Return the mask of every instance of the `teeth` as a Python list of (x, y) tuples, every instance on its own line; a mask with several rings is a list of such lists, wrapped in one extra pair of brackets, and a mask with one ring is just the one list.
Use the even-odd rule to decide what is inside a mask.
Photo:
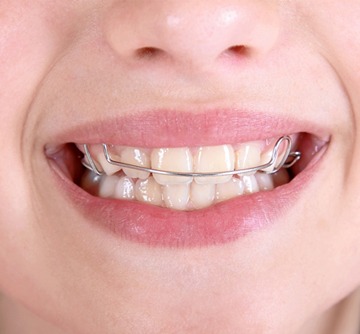
[[(275, 143), (275, 139), (270, 139), (265, 142), (261, 141), (251, 142), (237, 145), (235, 153), (233, 146), (229, 145), (202, 147), (195, 149), (195, 153), (193, 157), (189, 148), (163, 148), (153, 149), (150, 155), (146, 150), (137, 148), (125, 147), (122, 148), (109, 145), (110, 155), (113, 160), (122, 162), (141, 167), (151, 168), (167, 171), (186, 173), (214, 173), (226, 171), (232, 171), (235, 169), (246, 169), (269, 163), (271, 159)], [(108, 175), (112, 175), (120, 171), (120, 167), (107, 162), (103, 152), (102, 145), (92, 145), (88, 146), (95, 163), (99, 170), (104, 171)], [(164, 185), (173, 184), (190, 183), (193, 177), (188, 177), (165, 175), (154, 173), (154, 177), (158, 183)], [(204, 184), (209, 183), (216, 184), (228, 182), (232, 176), (224, 176), (196, 177), (195, 180), (198, 184)], [(146, 179), (151, 173), (130, 168), (123, 168), (125, 174), (132, 178)], [(272, 172), (277, 164), (283, 157), (285, 152), (284, 147), (280, 147), (280, 153), (275, 164), (265, 169), (266, 172)], [(84, 152), (82, 145), (78, 145), (79, 149)], [(249, 172), (248, 175), (252, 175), (256, 172)], [(88, 163), (87, 158), (83, 159)]]
[[(113, 198), (125, 200), (135, 200), (177, 210), (188, 210), (201, 209), (232, 198), (246, 194), (251, 194), (261, 191), (271, 190), (290, 181), (290, 176), (284, 168), (273, 174), (251, 172), (237, 176), (220, 176), (188, 177), (156, 174), (130, 168), (122, 168), (107, 162), (104, 154), (102, 145), (88, 145), (91, 156), (99, 171), (103, 171), (106, 175), (99, 176), (92, 172), (86, 170), (80, 183), (81, 187), (91, 194), (105, 198)], [(270, 139), (265, 141), (250, 142), (234, 146), (226, 145), (192, 148), (171, 148), (143, 149), (130, 147), (108, 146), (110, 154), (113, 160), (137, 166), (181, 173), (215, 173), (255, 167), (270, 162), (276, 139)], [(283, 157), (285, 150), (283, 146), (275, 164), (265, 171), (272, 172), (274, 168)], [(84, 153), (84, 145), (78, 145), (79, 149)], [(86, 161), (86, 156), (82, 159)]]
[(265, 191), (274, 189), (274, 185), (273, 178), (270, 174), (261, 173), (257, 173), (255, 176), (260, 190)]
[[(130, 164), (147, 168), (150, 168), (150, 159), (148, 154), (144, 150), (136, 148), (126, 147), (121, 150), (120, 159), (118, 159), (122, 162)], [(148, 172), (127, 168), (123, 168), (124, 173), (129, 177), (133, 178), (137, 178), (145, 180), (149, 177), (150, 173)]]
[(215, 198), (215, 184), (199, 184), (195, 182), (192, 182), (191, 185), (191, 197), (190, 195), (192, 205), (194, 209), (199, 209), (204, 208), (210, 206), (213, 202)]
[[(162, 148), (158, 149), (154, 149), (151, 154), (151, 164), (152, 168), (167, 171), (182, 172), (187, 173), (192, 172), (193, 159), (190, 150), (187, 148)], [(190, 177), (168, 176), (164, 175), (154, 174), (154, 178), (159, 184), (166, 185), (186, 183), (190, 183), (193, 179)]]
[(251, 194), (259, 191), (260, 190), (255, 176), (253, 175), (246, 175), (248, 176), (243, 176), (241, 177), (242, 181), (244, 184), (244, 193), (247, 194)]
[(179, 210), (185, 210), (187, 207), (190, 195), (190, 186), (187, 184), (179, 184), (175, 185), (167, 185), (163, 187), (163, 196), (165, 204), (166, 207)]
[(162, 195), (161, 186), (156, 182), (154, 178), (150, 176), (150, 177), (145, 180), (139, 180), (136, 182), (135, 189), (135, 196), (137, 200), (143, 202), (150, 203), (154, 205), (158, 205), (158, 206), (162, 205)]
[[(260, 165), (261, 163), (261, 156), (262, 146), (263, 146), (261, 142), (249, 142), (251, 143), (241, 144), (236, 151), (236, 154), (235, 169), (245, 169), (255, 167)], [(251, 175), (255, 173), (254, 171), (253, 173), (249, 173), (249, 175)]]
[(218, 202), (224, 201), (243, 194), (244, 192), (244, 183), (238, 178), (232, 177), (232, 179), (226, 183), (216, 185), (216, 198)]
[(124, 176), (120, 177), (116, 185), (114, 197), (118, 199), (127, 199), (129, 200), (134, 199), (134, 183), (132, 179), (128, 177)]
[[(112, 175), (120, 171), (121, 167), (108, 163), (105, 157), (102, 145), (90, 145), (92, 146), (88, 147), (89, 150), (97, 167), (100, 165), (100, 166), (99, 170), (105, 172), (106, 175)], [(115, 156), (114, 159), (116, 158)]]
[[(234, 171), (234, 164), (235, 156), (233, 148), (231, 145), (220, 145), (222, 146), (204, 147), (200, 147), (197, 151), (195, 155), (194, 162), (194, 172), (198, 173), (205, 172), (209, 172)], [(214, 184), (225, 183), (229, 181), (232, 177), (230, 174), (229, 176), (213, 177), (195, 177), (195, 182), (199, 184)]]
[(99, 196), (103, 198), (107, 198), (114, 197), (115, 189), (117, 183), (119, 179), (117, 176), (113, 175), (109, 176), (108, 176), (101, 179), (99, 190)]
[[(98, 171), (103, 172), (104, 170), (99, 162), (98, 163), (98, 158), (105, 160), (105, 158), (99, 156), (99, 149), (100, 145), (87, 145), (89, 152), (96, 167)], [(76, 144), (77, 148), (84, 154), (83, 160), (90, 168), (91, 166), (91, 165), (86, 155), (85, 154), (85, 149), (83, 145), (81, 144)]]
[[(269, 144), (267, 148), (263, 153), (262, 151), (260, 162), (261, 165), (269, 163), (272, 157), (273, 151), (274, 146), (276, 142), (275, 140), (271, 140), (270, 146)], [(282, 159), (284, 157), (285, 151), (283, 145), (280, 149), (275, 163), (274, 163), (269, 167), (264, 169), (264, 171), (269, 172), (271, 173)]]

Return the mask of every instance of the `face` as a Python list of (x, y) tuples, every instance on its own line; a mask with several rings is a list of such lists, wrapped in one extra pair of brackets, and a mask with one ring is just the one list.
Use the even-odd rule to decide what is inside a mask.
[[(360, 123), (360, 46), (359, 1), (267, 1), (225, 0), (189, 1), (44, 1), (5, 0), (0, 3), (0, 134), (2, 143), (0, 233), (0, 290), (41, 318), (68, 333), (308, 333), (307, 326), (353, 291), (360, 282), (360, 227), (358, 218), (360, 177), (360, 140), (358, 130)], [(166, 170), (205, 172), (240, 169), (264, 163), (276, 140), (283, 136), (291, 136), (292, 150), (302, 152), (301, 160), (291, 168), (269, 175), (260, 172), (233, 177), (203, 178), (160, 176), (105, 163), (101, 143), (109, 144), (114, 160)], [(87, 144), (94, 163), (103, 175), (87, 172), (81, 160), (90, 165), (83, 144)]]

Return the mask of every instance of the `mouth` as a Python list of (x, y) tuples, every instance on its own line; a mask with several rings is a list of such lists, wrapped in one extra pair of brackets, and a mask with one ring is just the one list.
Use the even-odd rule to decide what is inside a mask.
[[(153, 141), (145, 140), (143, 145), (126, 145), (127, 141), (136, 144), (135, 136), (126, 138), (126, 133), (119, 136), (113, 134), (101, 136), (102, 130), (98, 128), (97, 136), (86, 135), (76, 140), (46, 145), (45, 154), (61, 185), (66, 190), (72, 201), (89, 220), (126, 239), (157, 246), (184, 247), (200, 246), (230, 242), (253, 231), (268, 225), (288, 210), (315, 173), (315, 167), (328, 146), (329, 140), (314, 132), (306, 131), (285, 132), (296, 126), (282, 126), (281, 132), (275, 128), (269, 131), (256, 131), (249, 137), (249, 131), (231, 141), (223, 142), (225, 135), (212, 139), (205, 134), (201, 143), (214, 143), (218, 145), (193, 145), (179, 146), (175, 143), (193, 144), (197, 138), (185, 139), (184, 131), (175, 132), (168, 146), (155, 146)], [(286, 145), (279, 145), (279, 150), (274, 157), (274, 149), (278, 139), (283, 136), (290, 139), (289, 152), (301, 152), (301, 160), (286, 157)], [(170, 138), (172, 130), (166, 121), (166, 132), (163, 126), (153, 123), (153, 138)], [(185, 133), (189, 136), (193, 130), (191, 124), (196, 124), (196, 130), (206, 133), (198, 127), (199, 122), (186, 122), (188, 129)], [(147, 137), (142, 133), (138, 133), (139, 138)]]

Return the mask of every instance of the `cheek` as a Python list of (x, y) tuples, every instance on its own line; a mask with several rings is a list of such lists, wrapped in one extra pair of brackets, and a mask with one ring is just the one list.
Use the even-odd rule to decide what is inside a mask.
[(65, 27), (54, 19), (55, 14), (66, 17), (63, 13), (59, 13), (56, 1), (48, 3), (49, 8), (45, 8), (45, 1), (30, 2), (22, 0), (0, 0), (0, 137), (1, 149), (0, 182), (0, 263), (1, 270), (0, 285), (16, 291), (18, 289), (28, 294), (32, 293), (27, 284), (27, 273), (36, 272), (32, 269), (36, 267), (36, 252), (33, 248), (35, 219), (31, 202), (33, 197), (28, 185), (29, 181), (29, 170), (25, 171), (24, 161), (29, 160), (29, 146), (33, 144), (27, 140), (26, 131), (33, 131), (35, 117), (29, 112), (30, 106), (43, 79), (59, 55), (59, 50), (64, 47), (66, 33), (61, 28)]
[[(322, 55), (330, 63), (337, 75), (349, 100), (350, 108), (339, 112), (347, 113), (348, 120), (347, 127), (336, 130), (340, 133), (334, 134), (334, 141), (339, 149), (338, 163), (344, 166), (342, 184), (338, 193), (338, 202), (341, 206), (338, 211), (340, 213), (336, 223), (332, 224), (333, 228), (331, 235), (335, 236), (333, 244), (342, 245), (331, 258), (333, 267), (338, 269), (333, 272), (334, 283), (336, 277), (343, 282), (343, 286), (337, 288), (355, 289), (360, 279), (358, 272), (360, 261), (360, 248), (359, 244), (360, 230), (360, 219), (359, 215), (360, 199), (359, 195), (360, 179), (360, 93), (360, 22), (359, 18), (360, 12), (360, 2), (355, 0), (349, 1), (333, 0), (321, 1), (321, 8), (316, 9), (309, 20), (313, 34), (317, 36), (318, 42), (321, 46)], [(309, 8), (314, 8), (315, 3), (309, 1)], [(345, 278), (344, 272), (353, 273)], [(332, 240), (330, 235), (327, 240)]]
[(360, 31), (360, 23), (359, 19), (360, 11), (360, 1), (349, 1), (345, 2), (337, 1), (328, 1), (326, 6), (327, 10), (323, 11), (319, 16), (318, 29), (323, 47), (324, 55), (333, 67), (341, 82), (350, 102), (349, 115), (349, 123), (347, 128), (344, 133), (344, 138), (343, 153), (347, 152), (344, 185), (344, 199), (349, 209), (347, 211), (352, 213), (352, 217), (347, 217), (346, 221), (357, 221), (358, 211), (360, 204), (358, 193), (360, 182), (359, 169), (360, 171), (360, 135), (359, 131), (360, 125)]
[(70, 23), (72, 19), (62, 13), (56, 1), (49, 3), (47, 9), (44, 1), (39, 0), (32, 4), (24, 0), (14, 1), (0, 1), (0, 131), (1, 152), (0, 177), (0, 191), (1, 195), (0, 218), (0, 229), (11, 216), (14, 222), (20, 223), (21, 219), (15, 219), (14, 215), (23, 213), (19, 207), (23, 206), (31, 201), (31, 197), (25, 195), (30, 172), (25, 173), (24, 162), (29, 160), (29, 153), (33, 144), (28, 139), (27, 133), (34, 135), (34, 131), (37, 120), (37, 110), (30, 111), (30, 107), (44, 78), (53, 65), (68, 42), (69, 30), (65, 29), (65, 22), (59, 22), (56, 17), (68, 17)]
[[(358, 111), (360, 104), (360, 95), (358, 94), (360, 87), (360, 22), (359, 18), (360, 12), (360, 2), (356, 0), (346, 1), (332, 0), (322, 1), (318, 3), (307, 0), (298, 2), (296, 9), (298, 14), (303, 22), (303, 26), (307, 28), (306, 34), (311, 34), (310, 40), (314, 40), (325, 60), (329, 62), (338, 76), (347, 92), (352, 103)], [(360, 116), (356, 115), (357, 121)]]
[(26, 14), (19, 8), (10, 8), (6, 13), (0, 16), (0, 85), (2, 89), (0, 96), (1, 110), (0, 115), (1, 119), (0, 126), (1, 134), (11, 141), (19, 137), (19, 133), (23, 127), (23, 123), (27, 114), (27, 110), (37, 86), (41, 79), (49, 61), (49, 50), (54, 46), (46, 45), (52, 43), (45, 28), (41, 26), (41, 22)]
[[(9, 130), (7, 135), (19, 136), (19, 132), (23, 129), (28, 110), (41, 81), (54, 64), (69, 41), (70, 32), (70, 24), (74, 19), (70, 14), (64, 13), (65, 9), (58, 5), (56, 1), (47, 4), (41, 0), (31, 4), (26, 1), (21, 0), (17, 1), (1, 1), (0, 6), (0, 85), (1, 89), (0, 98), (1, 107), (0, 116), (0, 131)], [(58, 18), (66, 18), (66, 23)]]
[(329, 0), (318, 2), (307, 1), (298, 1), (296, 8), (297, 12), (307, 29), (305, 33), (314, 40), (324, 58), (332, 67), (346, 94), (349, 101), (348, 111), (340, 110), (338, 112), (346, 113), (348, 120), (346, 127), (339, 127), (335, 138), (341, 151), (339, 155), (339, 161), (345, 163), (342, 197), (344, 205), (344, 221), (357, 222), (359, 203), (358, 191), (360, 184), (359, 172), (360, 168), (360, 135), (359, 131), (360, 125), (360, 24), (359, 16), (360, 12), (360, 2), (356, 0), (347, 1)]

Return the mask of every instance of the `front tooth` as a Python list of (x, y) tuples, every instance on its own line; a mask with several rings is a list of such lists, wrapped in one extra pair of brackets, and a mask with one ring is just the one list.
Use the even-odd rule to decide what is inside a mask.
[(132, 179), (128, 177), (124, 176), (120, 177), (116, 185), (115, 190), (115, 198), (120, 199), (127, 199), (129, 200), (134, 199), (134, 183)]
[(227, 200), (243, 194), (244, 192), (244, 183), (238, 178), (232, 177), (232, 179), (226, 183), (216, 185), (216, 198), (219, 202)]
[[(260, 165), (262, 144), (259, 142), (251, 142), (249, 143), (245, 143), (240, 145), (236, 151), (236, 156), (235, 169), (246, 169), (258, 166)], [(246, 174), (251, 175), (255, 174), (256, 171), (252, 172)]]
[(195, 209), (199, 209), (207, 207), (213, 204), (213, 202), (215, 198), (215, 188), (216, 188), (215, 184), (199, 184), (195, 182), (191, 182), (191, 193), (190, 197), (192, 206)]
[(135, 185), (135, 195), (136, 199), (142, 202), (150, 203), (154, 205), (158, 205), (158, 206), (162, 205), (162, 193), (161, 186), (156, 182), (154, 178), (150, 176), (150, 177), (145, 180), (138, 180)]
[[(165, 171), (181, 172), (186, 173), (191, 173), (192, 171), (193, 159), (190, 150), (187, 148), (162, 148), (158, 149), (154, 149), (151, 154), (151, 165), (153, 169), (157, 169)], [(158, 183), (163, 185), (191, 183), (192, 177), (162, 175), (154, 173), (153, 175), (155, 179)]]
[(177, 184), (175, 185), (165, 185), (163, 188), (163, 196), (165, 204), (166, 207), (179, 210), (186, 210), (189, 199), (190, 193), (190, 186), (187, 184)]
[[(219, 146), (205, 147), (200, 147), (197, 151), (195, 155), (194, 162), (194, 172), (197, 173), (232, 171), (234, 170), (234, 164), (235, 156), (233, 148), (231, 145), (223, 145)], [(195, 182), (199, 184), (214, 184), (225, 183), (229, 181), (233, 176), (230, 175), (226, 176), (195, 177)]]
[(103, 176), (101, 179), (100, 185), (99, 188), (99, 196), (103, 198), (107, 198), (114, 197), (115, 189), (117, 183), (119, 179), (120, 178), (114, 175), (110, 175), (112, 176)]
[[(147, 168), (150, 168), (150, 159), (148, 154), (144, 150), (136, 148), (126, 147), (120, 152), (120, 161), (126, 163)], [(133, 178), (137, 178), (145, 180), (149, 177), (150, 173), (148, 172), (138, 170), (129, 168), (123, 168), (124, 173), (129, 177)]]
[(241, 179), (244, 184), (244, 192), (247, 194), (251, 194), (257, 192), (259, 192), (260, 189), (255, 176), (253, 175), (244, 175), (246, 176), (242, 176)]

